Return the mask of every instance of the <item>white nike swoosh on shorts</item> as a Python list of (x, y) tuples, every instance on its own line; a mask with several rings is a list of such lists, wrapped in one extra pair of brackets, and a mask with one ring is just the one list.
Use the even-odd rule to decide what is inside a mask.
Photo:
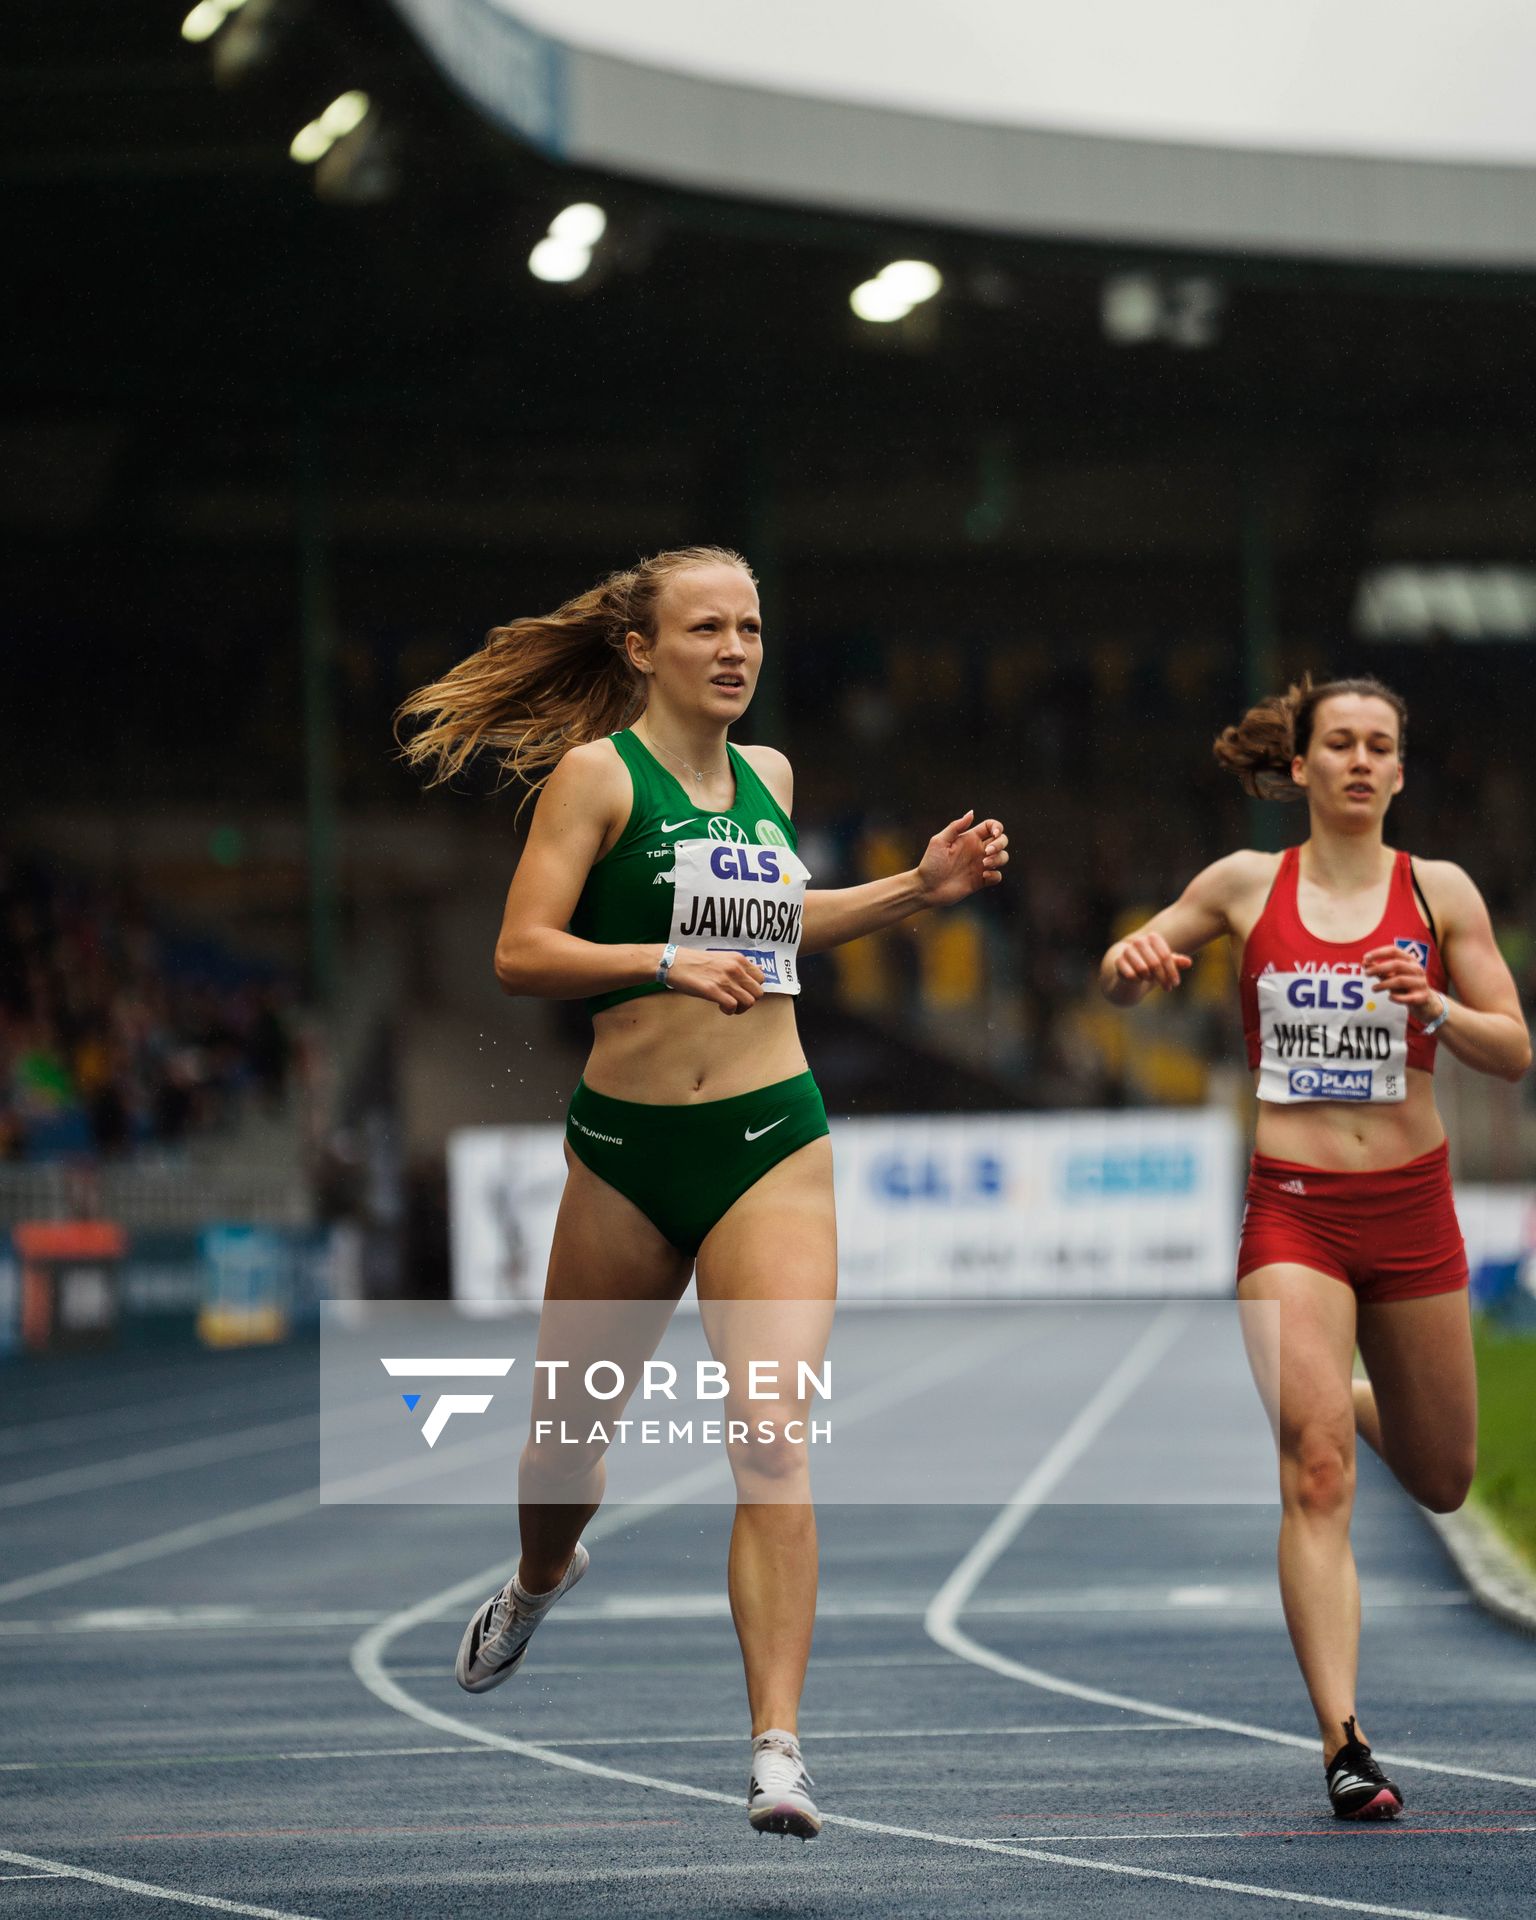
[(674, 823), (663, 821), (660, 825), (660, 831), (667, 832), (676, 830), (692, 822), (698, 816), (691, 816)]
[(754, 1141), (784, 1122), (790, 1116), (783, 1116), (763, 1128), (755, 1131), (747, 1129), (744, 1135), (745, 1140), (749, 1142)]

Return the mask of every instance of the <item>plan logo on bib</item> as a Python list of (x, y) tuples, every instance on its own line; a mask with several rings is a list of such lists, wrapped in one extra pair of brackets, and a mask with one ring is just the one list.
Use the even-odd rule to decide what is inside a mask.
[(717, 815), (710, 818), (707, 828), (708, 836), (712, 841), (745, 844), (747, 840), (746, 832), (738, 823), (724, 816)]
[(1303, 1067), (1290, 1069), (1289, 1090), (1293, 1097), (1306, 1100), (1339, 1100), (1370, 1101), (1372, 1092), (1372, 1074), (1370, 1070)]

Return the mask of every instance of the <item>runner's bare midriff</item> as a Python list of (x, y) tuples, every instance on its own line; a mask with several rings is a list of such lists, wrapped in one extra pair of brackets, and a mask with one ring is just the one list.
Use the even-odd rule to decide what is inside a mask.
[(588, 1087), (609, 1097), (657, 1105), (682, 1105), (732, 1097), (801, 1074), (808, 1066), (797, 1033), (793, 996), (766, 995), (745, 1013), (727, 1014), (715, 1003), (673, 992), (629, 1000), (599, 1013), (594, 1018), (594, 1044), (583, 1074)]
[(1404, 1164), (1436, 1149), (1447, 1136), (1434, 1100), (1433, 1075), (1409, 1068), (1404, 1099), (1393, 1105), (1321, 1101), (1284, 1105), (1260, 1101), (1254, 1147), (1264, 1156), (1330, 1171), (1373, 1171)]

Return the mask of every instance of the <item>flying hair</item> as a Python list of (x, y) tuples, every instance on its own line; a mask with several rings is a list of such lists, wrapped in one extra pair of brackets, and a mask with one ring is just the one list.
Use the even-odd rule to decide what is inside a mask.
[(1408, 714), (1403, 698), (1372, 675), (1315, 682), (1308, 671), (1283, 694), (1271, 696), (1252, 705), (1237, 724), (1224, 728), (1212, 744), (1217, 762), (1239, 779), (1245, 791), (1254, 797), (1287, 801), (1303, 799), (1304, 791), (1291, 777), (1293, 759), (1305, 755), (1310, 745), (1317, 708), (1326, 698), (1350, 695), (1381, 699), (1398, 715), (1398, 758), (1405, 758)]
[[(405, 762), (428, 773), (428, 786), (450, 781), (482, 753), (494, 757), (506, 778), (519, 780), (535, 793), (570, 747), (597, 740), (628, 725), (645, 707), (644, 681), (627, 656), (624, 637), (632, 630), (654, 639), (661, 591), (672, 576), (695, 568), (730, 564), (756, 580), (743, 556), (722, 547), (695, 546), (661, 552), (622, 570), (546, 614), (520, 617), (490, 630), (482, 647), (436, 680), (411, 693), (396, 710), (395, 729)], [(411, 722), (424, 723), (404, 738), (400, 729)]]

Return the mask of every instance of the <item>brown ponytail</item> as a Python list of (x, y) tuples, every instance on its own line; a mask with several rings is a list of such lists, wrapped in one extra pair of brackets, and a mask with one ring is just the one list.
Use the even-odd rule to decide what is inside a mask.
[(1213, 742), (1214, 755), (1221, 767), (1235, 774), (1248, 794), (1265, 799), (1299, 800), (1305, 793), (1291, 778), (1292, 760), (1308, 752), (1316, 710), (1323, 700), (1337, 696), (1352, 695), (1382, 699), (1395, 711), (1399, 722), (1398, 759), (1405, 758), (1408, 712), (1402, 697), (1371, 675), (1315, 683), (1308, 671), (1282, 695), (1271, 696), (1253, 705), (1236, 725), (1226, 727)]
[(660, 591), (672, 575), (696, 567), (731, 564), (755, 578), (742, 556), (721, 547), (692, 547), (662, 552), (578, 595), (546, 615), (519, 618), (489, 631), (484, 646), (437, 680), (410, 694), (396, 712), (396, 735), (403, 722), (420, 719), (428, 723), (400, 744), (408, 765), (428, 768), (430, 786), (450, 780), (481, 752), (495, 754), (504, 772), (536, 790), (570, 747), (604, 737), (631, 722), (644, 707), (643, 682), (625, 652), (625, 635), (632, 630), (654, 639)]

